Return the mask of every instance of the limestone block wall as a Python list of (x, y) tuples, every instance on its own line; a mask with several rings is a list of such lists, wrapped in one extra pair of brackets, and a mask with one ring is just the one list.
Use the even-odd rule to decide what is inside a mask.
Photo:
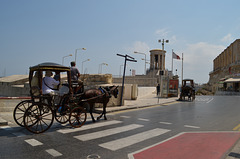
[(0, 83), (0, 95), (5, 96), (12, 97), (16, 97), (29, 96), (30, 94), (29, 92), (30, 88), (29, 90), (29, 85), (27, 85), (25, 86), (24, 84), (20, 85), (12, 85), (9, 83)]
[[(127, 84), (137, 84), (139, 86), (156, 86), (158, 81), (158, 78), (147, 77), (141, 76), (126, 76), (125, 79), (124, 83)], [(122, 83), (122, 78), (113, 78), (113, 83)]]
[[(0, 95), (4, 96), (13, 97), (17, 97), (28, 96), (30, 95), (30, 91), (28, 79), (28, 75), (13, 75), (13, 76), (1, 78), (0, 81)], [(85, 87), (86, 86), (93, 86), (104, 84), (112, 84), (112, 75), (110, 74), (92, 74), (90, 75), (82, 75), (81, 77), (84, 82)], [(65, 75), (62, 79), (62, 81), (66, 80), (66, 79)]]
[(240, 72), (240, 39), (237, 39), (232, 43), (221, 53), (213, 60), (213, 71), (209, 73), (209, 84), (212, 85), (212, 91), (214, 91), (214, 93), (218, 86), (219, 80), (223, 78), (227, 78), (239, 76)]
[(83, 75), (82, 74), (81, 79), (84, 83), (85, 86), (97, 85), (104, 84), (111, 84), (113, 83), (112, 74), (85, 74), (87, 75)]
[(240, 39), (238, 39), (236, 40), (221, 53), (213, 60), (213, 71), (215, 71), (224, 67), (229, 67), (229, 65), (236, 63), (239, 61), (240, 61)]

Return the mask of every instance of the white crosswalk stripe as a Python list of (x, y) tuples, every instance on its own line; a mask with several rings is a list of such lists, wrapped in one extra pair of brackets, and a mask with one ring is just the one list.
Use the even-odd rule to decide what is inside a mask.
[(76, 138), (82, 141), (86, 141), (95, 139), (108, 136), (121, 133), (124, 132), (136, 129), (142, 127), (143, 127), (143, 125), (133, 124), (125, 126), (109, 129), (105, 130), (92, 133), (90, 133), (82, 135), (74, 136), (74, 138)]
[(157, 128), (155, 129), (154, 129), (140, 133), (134, 135), (119, 139), (104, 143), (100, 144), (99, 146), (100, 146), (107, 149), (114, 151), (121, 149), (125, 147), (130, 146), (132, 145), (140, 142), (154, 137), (159, 136), (170, 131), (170, 130), (158, 128)]
[[(99, 146), (106, 149), (113, 151), (115, 151), (138, 143), (161, 135), (171, 131), (171, 130), (166, 129), (158, 128), (147, 130), (145, 130), (139, 133), (135, 133), (135, 134), (129, 136), (123, 137), (119, 134), (132, 131), (133, 134), (135, 132), (131, 130), (135, 130), (139, 128), (143, 128), (144, 126), (145, 125), (135, 124), (131, 124), (122, 126), (116, 125), (122, 123), (123, 123), (123, 121), (113, 120), (111, 121), (100, 122), (96, 123), (82, 126), (83, 127), (73, 129), (73, 128), (64, 129), (58, 130), (57, 131), (64, 134), (76, 132), (80, 132), (84, 130), (90, 130), (96, 128), (101, 128), (103, 129), (99, 131), (95, 131), (88, 133), (82, 132), (81, 134), (73, 136), (74, 138), (79, 140), (82, 141), (87, 141), (101, 139), (102, 141), (102, 138), (111, 136), (114, 139), (109, 141), (109, 137), (107, 142), (105, 142), (99, 143)], [(138, 118), (138, 120), (149, 121), (151, 121), (150, 120), (142, 118)], [(104, 126), (111, 126), (111, 128), (105, 127), (104, 129)], [(124, 117), (129, 118), (126, 116), (121, 116)], [(116, 137), (119, 136), (118, 140)], [(162, 123), (166, 124), (165, 122)], [(166, 123), (169, 124), (171, 123)]]
[(112, 120), (113, 121), (109, 121), (97, 123), (88, 125), (83, 125), (82, 127), (78, 128), (72, 128), (66, 129), (56, 130), (59, 132), (64, 134), (69, 133), (77, 132), (90, 129), (101, 127), (110, 125), (122, 123), (122, 121)]

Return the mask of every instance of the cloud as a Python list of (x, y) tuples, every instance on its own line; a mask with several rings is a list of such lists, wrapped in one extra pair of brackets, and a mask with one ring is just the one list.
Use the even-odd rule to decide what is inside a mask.
[(200, 43), (190, 44), (189, 44), (184, 52), (184, 75), (188, 76), (186, 78), (189, 76), (192, 76), (188, 78), (193, 78), (197, 81), (201, 83), (207, 83), (209, 78), (209, 72), (212, 71), (213, 67), (213, 62), (214, 58), (218, 56), (225, 48), (225, 46), (220, 45), (216, 45), (210, 44), (203, 42), (198, 42)]
[(141, 59), (145, 58), (144, 55), (137, 54), (133, 53), (136, 52), (145, 53), (146, 55), (146, 59), (149, 59), (150, 54), (149, 52), (150, 48), (148, 44), (145, 42), (137, 41), (136, 40), (133, 44), (125, 49), (128, 53), (129, 51), (129, 55), (135, 58), (137, 60), (136, 64), (135, 62), (128, 62), (127, 64), (128, 68), (130, 68), (136, 70), (136, 74), (144, 74), (145, 68), (145, 64), (144, 60)]
[(169, 33), (170, 32), (166, 29), (160, 29), (156, 31), (155, 34), (162, 37), (167, 37)]
[(127, 51), (133, 53), (135, 51), (144, 53), (148, 53), (150, 49), (150, 48), (147, 43), (139, 41), (137, 41), (133, 43), (133, 45), (128, 48), (127, 47)]
[(221, 39), (222, 42), (228, 42), (233, 41), (233, 38), (231, 34), (230, 33), (228, 34)]

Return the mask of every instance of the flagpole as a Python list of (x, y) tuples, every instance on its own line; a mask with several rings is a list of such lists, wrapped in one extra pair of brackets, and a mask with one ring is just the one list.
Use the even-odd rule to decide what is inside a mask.
[(183, 52), (182, 55), (182, 72), (181, 79), (183, 82)]
[(172, 50), (172, 75), (173, 73), (173, 48)]

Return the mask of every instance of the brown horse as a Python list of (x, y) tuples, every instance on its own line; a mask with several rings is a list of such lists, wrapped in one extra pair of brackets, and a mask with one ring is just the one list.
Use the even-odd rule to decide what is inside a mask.
[(93, 122), (95, 122), (95, 120), (92, 114), (95, 102), (96, 103), (102, 103), (103, 105), (103, 110), (102, 114), (98, 117), (97, 118), (98, 121), (103, 115), (104, 117), (104, 119), (107, 120), (106, 115), (106, 108), (107, 104), (109, 101), (112, 95), (116, 98), (117, 98), (118, 92), (118, 86), (111, 86), (109, 87), (101, 87), (98, 89), (90, 89), (85, 91), (81, 96), (79, 100), (81, 101), (79, 102), (87, 102), (90, 106), (89, 112), (91, 116)]

